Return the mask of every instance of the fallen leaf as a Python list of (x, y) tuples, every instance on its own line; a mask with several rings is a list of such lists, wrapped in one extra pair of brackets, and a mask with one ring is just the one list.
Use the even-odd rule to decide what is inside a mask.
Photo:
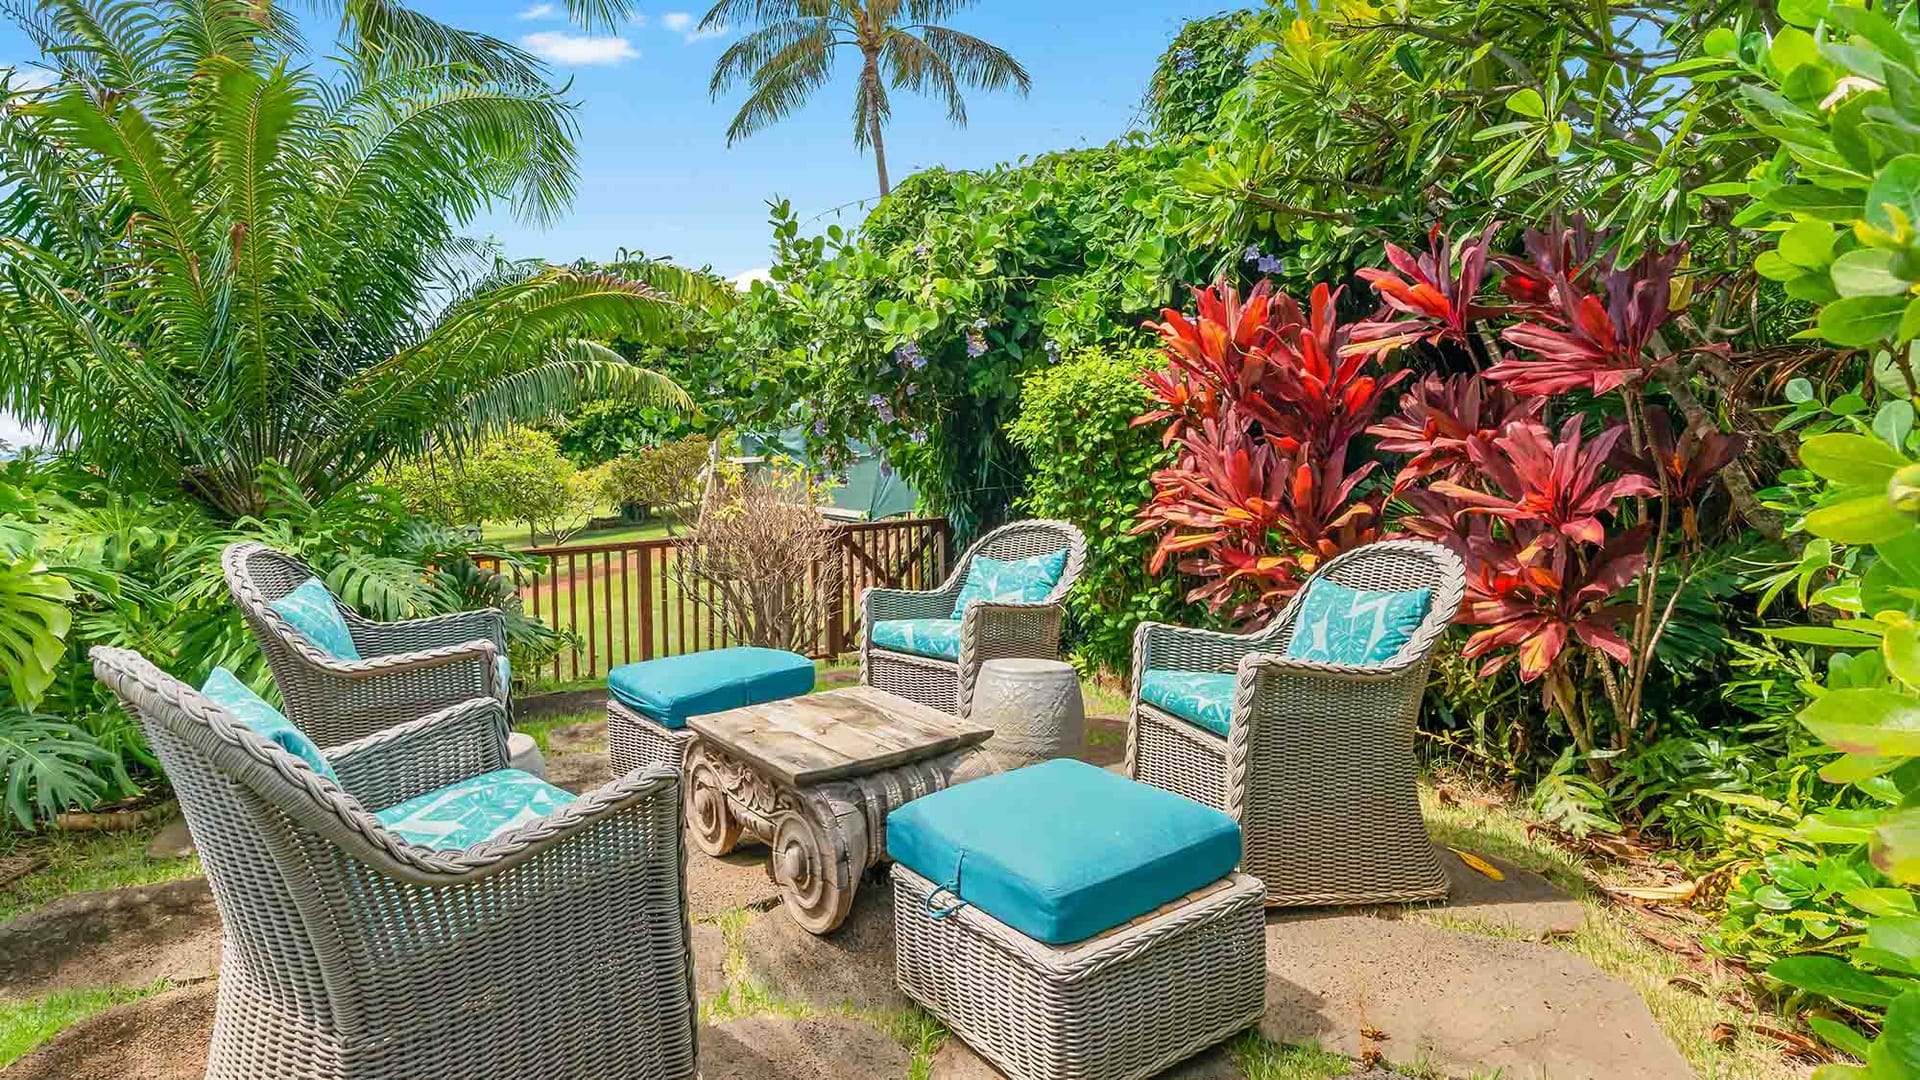
[(1737, 1036), (1737, 1029), (1733, 1024), (1726, 1022), (1719, 1022), (1714, 1025), (1709, 1034), (1708, 1039), (1712, 1044), (1723, 1047), (1731, 1044)]
[(1643, 887), (1603, 887), (1609, 894), (1634, 900), (1652, 903), (1684, 903), (1692, 900), (1698, 891), (1700, 883), (1696, 879), (1663, 886)]
[(1753, 1025), (1751, 1030), (1779, 1043), (1790, 1055), (1821, 1063), (1830, 1063), (1838, 1060), (1835, 1054), (1822, 1044), (1804, 1035), (1794, 1032), (1762, 1025)]
[(0, 886), (6, 885), (19, 878), (23, 877), (35, 867), (35, 861), (29, 856), (11, 856), (4, 858), (0, 858)]
[(1369, 1047), (1362, 1050), (1359, 1061), (1363, 1068), (1370, 1069), (1383, 1067), (1385, 1063), (1384, 1055), (1377, 1049)]
[(1692, 978), (1685, 976), (1677, 975), (1671, 977), (1667, 980), (1669, 985), (1702, 996), (1707, 996), (1707, 991), (1703, 984)]
[(1688, 958), (1704, 958), (1704, 952), (1698, 944), (1690, 939), (1673, 937), (1657, 933), (1643, 927), (1635, 926), (1635, 932), (1646, 941), (1666, 951)]
[(1386, 1033), (1380, 1029), (1370, 1026), (1363, 1026), (1360, 1031), (1362, 1038), (1371, 1041), (1386, 1041), (1388, 1037)]
[(1474, 854), (1454, 848), (1449, 848), (1463, 863), (1492, 880), (1498, 882), (1505, 881), (1506, 877), (1504, 873), (1488, 861)]

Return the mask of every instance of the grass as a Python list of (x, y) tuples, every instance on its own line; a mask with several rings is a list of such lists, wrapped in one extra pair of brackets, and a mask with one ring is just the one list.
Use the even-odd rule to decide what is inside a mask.
[[(658, 538), (668, 535), (666, 522), (659, 520), (638, 523), (625, 523), (604, 528), (582, 530), (565, 541), (566, 546), (620, 542)], [(485, 522), (480, 529), (483, 542), (522, 550), (528, 546), (528, 530), (523, 522)], [(534, 546), (553, 546), (551, 535), (542, 535)], [(603, 507), (595, 516), (610, 516), (615, 510)]]
[(168, 982), (162, 980), (144, 987), (114, 987), (57, 992), (43, 997), (22, 1002), (0, 1002), (0, 1069), (4, 1069), (69, 1026), (113, 1007), (154, 995), (168, 988)]
[(32, 834), (16, 831), (0, 834), (0, 859), (16, 856), (30, 857), (36, 866), (28, 874), (0, 888), (0, 922), (13, 919), (65, 894), (152, 884), (200, 875), (199, 858), (150, 860), (144, 851), (162, 826), (154, 826), (114, 833), (72, 833), (53, 831)]

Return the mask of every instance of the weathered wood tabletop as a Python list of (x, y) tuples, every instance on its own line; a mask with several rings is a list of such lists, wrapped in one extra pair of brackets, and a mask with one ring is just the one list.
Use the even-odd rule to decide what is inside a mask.
[(863, 686), (832, 691), (689, 718), (688, 727), (727, 752), (747, 762), (775, 781), (794, 788), (859, 776), (983, 743), (993, 732), (882, 690)]

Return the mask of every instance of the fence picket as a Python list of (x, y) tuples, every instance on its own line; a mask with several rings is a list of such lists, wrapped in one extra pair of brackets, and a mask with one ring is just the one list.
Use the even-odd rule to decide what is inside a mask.
[[(526, 553), (546, 559), (549, 569), (521, 586), (523, 607), (533, 619), (574, 634), (580, 645), (553, 657), (552, 678), (599, 678), (617, 664), (710, 649), (734, 643), (722, 630), (708, 603), (685, 592), (671, 562), (685, 538), (667, 537), (646, 540), (533, 548)], [(914, 518), (833, 525), (837, 541), (831, 557), (840, 564), (839, 582), (819, 624), (803, 629), (797, 638), (814, 658), (830, 657), (851, 648), (861, 629), (859, 598), (866, 587), (933, 588), (947, 576), (951, 530), (944, 518)], [(823, 588), (820, 569), (815, 567), (799, 587), (817, 591)], [(706, 602), (714, 598), (711, 586), (697, 584)], [(481, 558), (481, 566), (495, 568), (494, 560)]]

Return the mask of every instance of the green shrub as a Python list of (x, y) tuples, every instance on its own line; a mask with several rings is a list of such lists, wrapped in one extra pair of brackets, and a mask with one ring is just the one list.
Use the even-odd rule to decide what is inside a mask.
[(1175, 574), (1157, 580), (1146, 572), (1152, 537), (1130, 535), (1137, 512), (1151, 494), (1151, 474), (1172, 458), (1152, 428), (1131, 426), (1132, 418), (1150, 408), (1149, 396), (1139, 377), (1158, 363), (1153, 350), (1094, 347), (1074, 353), (1059, 365), (1034, 371), (1022, 382), (1019, 417), (1009, 428), (1009, 438), (1033, 461), (1027, 492), (1017, 505), (1025, 514), (1071, 521), (1087, 535), (1087, 562), (1079, 583), (1067, 603), (1077, 654), (1085, 665), (1124, 673), (1130, 667), (1133, 628), (1142, 620), (1179, 621), (1188, 609), (1181, 599), (1182, 583)]

